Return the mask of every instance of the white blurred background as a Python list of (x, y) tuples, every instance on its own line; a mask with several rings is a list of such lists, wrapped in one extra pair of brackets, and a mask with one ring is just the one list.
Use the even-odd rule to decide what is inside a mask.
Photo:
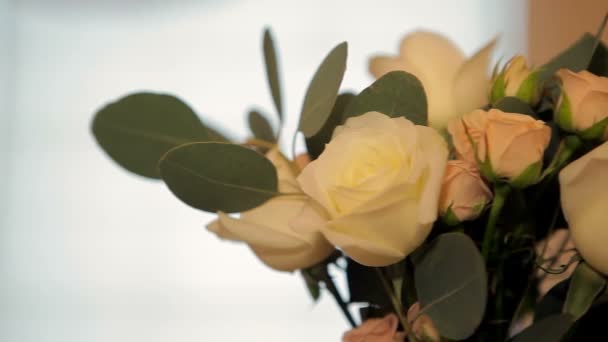
[(366, 63), (370, 54), (381, 52), (395, 53), (402, 34), (421, 28), (439, 31), (451, 38), (469, 55), (497, 34), (502, 33), (497, 58), (525, 51), (526, 13), (524, 0), (397, 1), (383, 0), (366, 1), (206, 0), (202, 1), (0, 0), (0, 342), (185, 341), (337, 341), (348, 326), (328, 295), (314, 306), (299, 276), (274, 272), (261, 264), (245, 246), (220, 241), (203, 228), (211, 217), (181, 204), (160, 182), (149, 181), (125, 172), (106, 157), (90, 134), (90, 120), (98, 107), (133, 90), (153, 90), (178, 94), (208, 122), (227, 128), (233, 138), (246, 138), (245, 110), (252, 104), (272, 112), (260, 48), (263, 26), (272, 26), (279, 49), (283, 86), (289, 118), (284, 137), (288, 141), (295, 126), (305, 88), (321, 58), (336, 44), (346, 39), (349, 43), (349, 62), (343, 88), (360, 90), (371, 82)]

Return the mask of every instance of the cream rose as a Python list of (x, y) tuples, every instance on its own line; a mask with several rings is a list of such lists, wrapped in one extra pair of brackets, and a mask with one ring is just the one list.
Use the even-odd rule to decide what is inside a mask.
[(585, 70), (576, 73), (566, 69), (561, 69), (557, 71), (556, 76), (560, 79), (562, 91), (558, 101), (555, 120), (564, 131), (581, 133), (582, 137), (593, 139), (601, 138), (608, 141), (608, 78), (597, 76)]
[(342, 342), (359, 342), (363, 341), (368, 342), (405, 342), (405, 333), (401, 332), (396, 332), (399, 324), (398, 317), (394, 314), (390, 314), (382, 318), (369, 319), (365, 321), (359, 326), (349, 331), (343, 335)]
[(483, 210), (485, 206), (493, 197), (492, 193), (483, 180), (475, 164), (460, 160), (452, 160), (447, 163), (446, 170), (443, 181), (439, 204), (439, 212), (448, 223), (456, 223), (476, 219)]
[[(218, 212), (218, 219), (210, 223), (206, 228), (217, 234), (220, 238), (247, 243), (253, 251), (265, 264), (274, 269), (284, 271), (291, 271), (311, 266), (323, 260), (335, 250), (320, 233), (312, 231), (302, 232), (294, 232), (289, 225), (289, 221), (298, 215), (307, 201), (307, 197), (302, 194), (275, 197), (258, 207), (240, 214), (239, 218), (232, 217), (222, 212)], [(279, 183), (278, 187), (280, 192), (296, 194), (301, 192), (296, 180), (295, 167), (276, 149), (268, 151), (267, 157), (277, 169)]]
[(494, 76), (492, 82), (492, 86), (490, 94), (490, 102), (495, 103), (506, 96), (515, 97), (533, 106), (537, 104), (540, 99), (540, 93), (539, 74), (537, 70), (531, 70), (528, 66), (526, 60), (523, 56), (516, 56), (509, 61), (504, 67), (502, 71)]
[(444, 129), (450, 119), (454, 118), (487, 104), (487, 96), (490, 86), (490, 82), (488, 72), (491, 54), (495, 44), (495, 40), (489, 43), (467, 60), (462, 52), (449, 40), (438, 34), (429, 32), (419, 31), (406, 36), (402, 40), (399, 55), (395, 57), (391, 56), (377, 56), (370, 59), (369, 70), (374, 77), (379, 78), (390, 71), (401, 70), (408, 72), (416, 76), (422, 83), (427, 96), (429, 120), (430, 126), (439, 129)]
[(587, 263), (604, 274), (608, 275), (608, 225), (608, 141), (564, 168), (559, 175), (559, 180), (561, 192), (561, 202), (564, 214), (569, 226), (574, 244)]
[(489, 178), (506, 179), (517, 187), (524, 187), (536, 182), (541, 172), (543, 154), (550, 141), (551, 130), (543, 121), (535, 119), (527, 115), (514, 113), (506, 113), (496, 109), (492, 109), (486, 112), (482, 110), (476, 110), (450, 123), (448, 127), (458, 157), (470, 162), (478, 162), (484, 175)]
[(404, 118), (392, 118), (377, 112), (370, 112), (360, 116), (348, 119), (344, 125), (336, 128), (332, 139), (320, 156), (306, 167), (297, 179), (302, 189), (312, 200), (292, 223), (292, 227), (299, 231), (319, 229), (330, 242), (344, 251), (347, 255), (363, 265), (372, 266), (384, 266), (400, 261), (420, 245), (427, 236), (436, 218), (440, 189), (448, 153), (445, 141), (433, 128), (417, 126)]

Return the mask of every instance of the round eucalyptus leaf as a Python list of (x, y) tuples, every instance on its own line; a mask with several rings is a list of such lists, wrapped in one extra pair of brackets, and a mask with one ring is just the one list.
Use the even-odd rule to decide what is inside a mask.
[(162, 178), (174, 195), (187, 204), (195, 208), (209, 212), (222, 211), (228, 213), (245, 211), (257, 207), (277, 194), (277, 175), (276, 170), (272, 163), (262, 155), (250, 149), (235, 144), (207, 142), (186, 144), (176, 147), (163, 156), (160, 162), (160, 171)]
[(358, 116), (373, 111), (377, 111), (392, 117), (404, 117), (418, 125), (427, 125), (428, 121), (427, 106), (427, 101), (425, 92), (422, 83), (413, 75), (404, 71), (393, 71), (384, 75), (354, 98), (349, 104), (344, 113), (344, 120), (350, 117)]
[(439, 235), (416, 259), (415, 272), (415, 282), (422, 313), (429, 315), (442, 336), (455, 340), (462, 340), (471, 336), (480, 324), (484, 315), (487, 299), (487, 278), (484, 261), (475, 244), (467, 235), (460, 233), (447, 233)]
[(128, 170), (142, 176), (152, 178), (161, 178), (157, 166), (160, 159), (166, 152), (172, 148), (185, 143), (200, 141), (217, 140), (219, 136), (214, 138), (189, 106), (176, 97), (164, 94), (146, 93), (135, 93), (121, 98), (103, 107), (96, 113), (92, 126), (93, 133), (97, 141), (104, 151), (115, 161)]

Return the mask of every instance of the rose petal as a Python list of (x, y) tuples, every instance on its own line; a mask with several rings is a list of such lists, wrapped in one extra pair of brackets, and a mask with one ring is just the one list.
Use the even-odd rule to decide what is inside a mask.
[(490, 83), (488, 75), (489, 66), (492, 53), (496, 44), (497, 39), (494, 39), (483, 47), (460, 67), (456, 76), (454, 84), (454, 103), (455, 107), (454, 116), (456, 117), (468, 113), (473, 110), (480, 108), (488, 102), (488, 94)]
[(408, 71), (415, 75), (423, 84), (427, 98), (429, 118), (429, 125), (439, 129), (444, 128), (454, 112), (453, 83), (459, 69), (466, 59), (461, 51), (448, 39), (440, 35), (431, 32), (419, 31), (405, 37), (401, 45), (401, 57), (404, 63), (409, 67)]
[(377, 79), (389, 72), (399, 70), (406, 70), (407, 67), (401, 59), (397, 57), (381, 56), (375, 56), (370, 59), (369, 66), (369, 70), (372, 75)]

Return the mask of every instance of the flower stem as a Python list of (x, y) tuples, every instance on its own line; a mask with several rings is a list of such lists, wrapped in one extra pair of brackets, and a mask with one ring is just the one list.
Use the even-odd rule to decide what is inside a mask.
[(327, 290), (331, 293), (335, 300), (338, 305), (342, 311), (345, 317), (348, 321), (352, 328), (355, 328), (357, 325), (352, 315), (348, 309), (347, 305), (343, 299), (334, 283), (333, 278), (329, 274), (325, 268), (323, 275), (323, 281), (325, 285)]
[(512, 188), (508, 184), (502, 183), (496, 183), (494, 187), (494, 198), (485, 231), (482, 246), (482, 254), (487, 263), (490, 255), (493, 251), (496, 232), (496, 225), (506, 199)]
[(399, 319), (404, 329), (406, 335), (410, 333), (410, 328), (407, 320), (404, 314), (402, 306), (400, 302), (397, 298), (390, 285), (383, 273), (381, 268), (377, 267), (375, 269), (378, 277), (385, 291), (391, 302), (391, 304)]

